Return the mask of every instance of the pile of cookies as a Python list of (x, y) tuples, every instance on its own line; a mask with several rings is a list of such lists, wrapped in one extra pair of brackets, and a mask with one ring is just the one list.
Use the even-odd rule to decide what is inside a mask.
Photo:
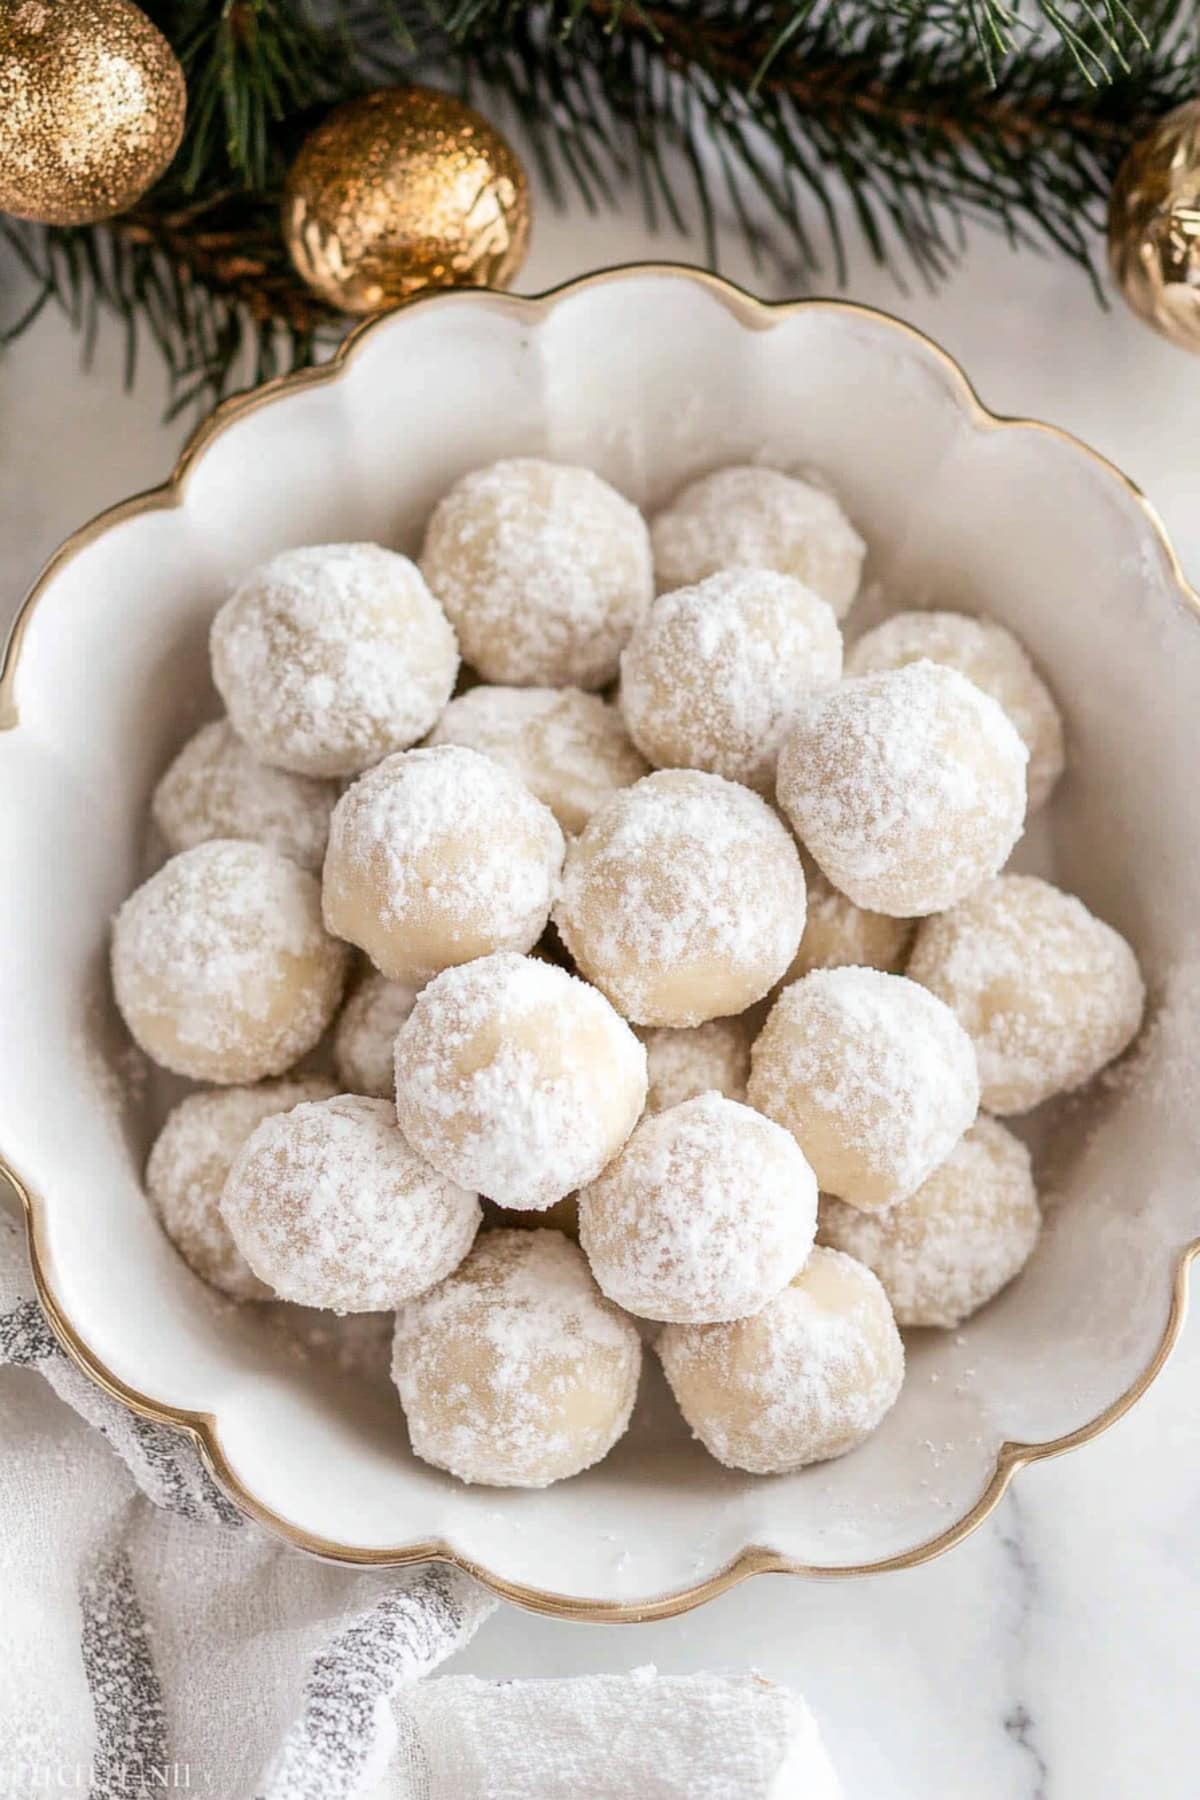
[(1133, 951), (1078, 900), (1033, 877), (1002, 872), (1032, 809), (1046, 802), (1064, 766), (1062, 720), (1022, 646), (998, 623), (951, 613), (901, 612), (844, 650), (841, 623), (859, 590), (866, 545), (830, 493), (772, 468), (731, 467), (694, 481), (651, 521), (590, 470), (518, 458), (465, 475), (436, 506), (417, 562), (372, 543), (290, 549), (250, 573), (214, 617), (211, 667), (227, 715), (196, 732), (161, 778), (151, 810), (171, 855), (118, 912), (111, 951), (115, 997), (132, 1034), (152, 1060), (203, 1086), (172, 1109), (150, 1154), (146, 1188), (167, 1232), (197, 1274), (232, 1298), (396, 1315), (393, 1372), (415, 1454), (467, 1481), (539, 1487), (593, 1465), (626, 1431), (649, 1342), (692, 1431), (723, 1464), (760, 1474), (788, 1470), (853, 1449), (895, 1403), (904, 1371), (900, 1326), (956, 1326), (1019, 1272), (1038, 1238), (1039, 1211), (1027, 1148), (1000, 1120), (1086, 1082), (1138, 1032), (1145, 994)]

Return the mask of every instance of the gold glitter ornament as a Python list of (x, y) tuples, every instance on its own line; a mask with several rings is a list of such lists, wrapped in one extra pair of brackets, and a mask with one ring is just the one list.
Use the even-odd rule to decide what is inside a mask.
[(457, 98), (422, 86), (381, 90), (337, 107), (304, 142), (287, 177), (283, 207), (283, 229), (289, 253), (300, 275), (319, 296), (345, 312), (366, 313), (385, 309), (428, 286), (506, 286), (523, 262), (529, 234), (529, 195), (524, 169), (506, 140), (479, 114)]
[(1188, 102), (1169, 113), (1132, 149), (1117, 174), (1109, 201), (1108, 250), (1111, 270), (1129, 307), (1155, 329), (1179, 346), (1200, 353), (1200, 99)]
[(183, 72), (166, 39), (130, 0), (0, 0), (0, 211), (46, 224), (75, 225), (105, 219), (131, 206), (161, 175), (178, 149), (185, 121), (186, 90)]

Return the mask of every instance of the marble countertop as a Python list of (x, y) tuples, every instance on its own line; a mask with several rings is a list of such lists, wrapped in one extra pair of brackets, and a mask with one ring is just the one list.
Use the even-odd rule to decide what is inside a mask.
[[(1200, 1721), (1195, 1672), (1200, 1660), (1200, 1329), (1193, 1322), (1167, 1370), (1137, 1408), (1093, 1445), (1023, 1473), (993, 1516), (960, 1548), (916, 1571), (855, 1582), (812, 1583), (761, 1577), (694, 1614), (653, 1626), (569, 1626), (508, 1610), (491, 1619), (454, 1670), (510, 1677), (627, 1669), (652, 1662), (665, 1672), (752, 1665), (804, 1692), (818, 1714), (850, 1800), (1191, 1800), (1200, 1790)], [(926, 330), (960, 360), (993, 410), (1042, 417), (1072, 429), (1130, 473), (1159, 507), (1191, 579), (1200, 583), (1200, 361), (1155, 339), (1122, 309), (1099, 311), (1077, 271), (977, 236), (960, 271), (939, 294), (902, 293), (861, 254), (852, 263), (848, 296), (880, 305)], [(65, 321), (50, 310), (0, 366), (0, 626), (45, 556), (64, 535), (107, 503), (163, 478), (188, 426), (160, 424), (164, 386), (148, 346), (135, 387), (123, 392), (119, 334), (103, 331), (91, 371), (85, 374)], [(695, 260), (699, 250), (686, 239), (647, 235), (632, 204), (616, 216), (557, 215), (544, 203), (521, 289), (533, 292), (590, 268), (646, 257)], [(726, 273), (763, 293), (782, 292), (730, 247)]]

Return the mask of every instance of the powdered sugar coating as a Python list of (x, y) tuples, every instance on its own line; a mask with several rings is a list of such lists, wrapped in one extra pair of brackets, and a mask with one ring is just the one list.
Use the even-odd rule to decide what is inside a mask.
[(563, 859), (564, 839), (555, 818), (505, 767), (472, 749), (446, 745), (394, 755), (363, 776), (343, 795), (334, 811), (324, 872), (323, 905), (327, 929), (364, 949), (381, 974), (415, 986), (441, 970), (499, 949), (530, 950), (546, 926)]
[(911, 1195), (946, 1157), (976, 1117), (980, 1086), (971, 1041), (949, 1008), (908, 978), (863, 968), (817, 970), (783, 990), (753, 1046), (749, 1102), (792, 1132), (812, 1165), (821, 1189), (868, 1211), (891, 1206)]
[(326, 1078), (312, 1075), (261, 1083), (255, 1086), (206, 1090), (188, 1095), (170, 1111), (152, 1147), (146, 1166), (146, 1191), (169, 1238), (196, 1274), (231, 1298), (241, 1301), (271, 1299), (273, 1291), (255, 1275), (236, 1245), (220, 1210), (221, 1194), (230, 1169), (245, 1140), (264, 1119), (306, 1101), (329, 1098), (335, 1090)]
[(649, 537), (642, 517), (633, 505), (589, 469), (531, 458), (503, 460), (464, 476), (439, 503), (430, 520), (420, 558), (422, 571), (456, 628), (466, 661), (491, 683), (598, 688), (615, 677), (619, 652), (651, 601), (653, 586)]
[(235, 1242), (255, 1273), (283, 1299), (344, 1313), (389, 1310), (432, 1286), (452, 1271), (468, 1252), (482, 1216), (477, 1196), (445, 1180), (407, 1144), (388, 1101), (343, 1095), (299, 1106), (261, 1122), (238, 1153), (224, 1186), (221, 1209)]
[(669, 1383), (692, 1431), (719, 1462), (757, 1474), (782, 1473), (847, 1453), (874, 1431), (898, 1397), (904, 1374), (904, 1348), (883, 1288), (868, 1268), (835, 1250), (815, 1247), (800, 1274), (756, 1315), (730, 1324), (667, 1325), (656, 1346)]
[(235, 729), (262, 760), (303, 775), (349, 776), (416, 742), (431, 728), (453, 690), (459, 663), (455, 634), (416, 566), (407, 558), (373, 543), (307, 546), (283, 552), (250, 573), (216, 614), (211, 631), (212, 672)]
[(778, 801), (799, 837), (831, 883), (861, 907), (899, 917), (924, 915), (950, 907), (1001, 868), (1021, 833), (1025, 817), (1025, 745), (999, 705), (956, 670), (925, 660), (846, 682), (811, 699), (780, 753), (777, 781)]
[(640, 1374), (641, 1344), (636, 1329), (599, 1292), (577, 1247), (555, 1231), (496, 1230), (482, 1234), (461, 1268), (432, 1291), (398, 1310), (392, 1373), (406, 1414), (413, 1451), (422, 1459), (468, 1483), (539, 1488), (582, 1471), (604, 1457), (628, 1427)]
[(396, 1113), (409, 1140), (443, 1173), (502, 1205), (527, 1210), (543, 1209), (598, 1174), (628, 1137), (645, 1103), (646, 1053), (634, 1034), (599, 992), (552, 963), (502, 952), (445, 972), (423, 989), (396, 1041)]
[(847, 673), (857, 676), (894, 668), (925, 658), (958, 670), (1002, 707), (1028, 748), (1027, 809), (1031, 815), (1047, 801), (1065, 766), (1063, 722), (1056, 702), (1019, 640), (998, 621), (945, 611), (912, 611), (895, 614), (862, 637), (847, 656)]
[(116, 1002), (136, 1042), (158, 1064), (199, 1081), (241, 1083), (284, 1072), (313, 1046), (332, 1018), (343, 989), (347, 951), (322, 930), (319, 887), (314, 878), (274, 850), (255, 843), (214, 840), (178, 854), (127, 899), (114, 919), (112, 971)]
[(481, 685), (452, 700), (428, 739), (430, 744), (454, 743), (471, 747), (501, 762), (553, 811), (564, 833), (579, 833), (593, 813), (613, 792), (631, 784), (647, 772), (647, 763), (630, 741), (618, 709), (599, 697), (576, 688), (524, 688)]
[(157, 784), (151, 803), (152, 815), (171, 851), (177, 852), (216, 838), (264, 843), (311, 872), (321, 869), (332, 811), (338, 795), (334, 783), (285, 771), (260, 762), (224, 719), (203, 725), (185, 744)]
[(601, 1290), (629, 1312), (658, 1321), (705, 1323), (742, 1318), (761, 1309), (798, 1272), (814, 1241), (818, 1189), (811, 1169), (791, 1134), (750, 1108), (709, 1091), (642, 1120), (619, 1155), (579, 1197), (579, 1239)]
[(903, 971), (914, 935), (914, 922), (861, 908), (834, 887), (809, 859), (805, 865), (807, 896), (806, 922), (800, 945), (785, 981), (795, 981), (813, 969), (853, 966), (871, 967), (895, 974)]
[(778, 753), (808, 691), (837, 683), (842, 669), (842, 637), (832, 608), (801, 582), (770, 569), (739, 568), (714, 574), (697, 584), (658, 597), (622, 653), (620, 703), (632, 739), (653, 766), (702, 768), (772, 795)]
[(1001, 1124), (985, 1115), (967, 1132), (947, 1158), (911, 1197), (881, 1213), (866, 1213), (825, 1195), (821, 1199), (818, 1241), (856, 1257), (880, 1278), (901, 1327), (956, 1327), (997, 1294), (1023, 1268), (1035, 1246), (1041, 1226), (1028, 1148)]
[(1037, 878), (1009, 874), (988, 883), (953, 910), (920, 925), (908, 972), (950, 1007), (976, 1046), (985, 1109), (1000, 1114), (1022, 1113), (1055, 1094), (1082, 1086), (1129, 1045), (1140, 1027), (1146, 994), (1135, 954), (1121, 934), (1091, 914), (1082, 901)]
[(658, 1027), (638, 1032), (646, 1048), (649, 1086), (646, 1103), (647, 1112), (659, 1112), (713, 1089), (732, 1101), (745, 1102), (750, 1063), (751, 1028), (743, 1017), (713, 1019), (691, 1028)]
[(745, 567), (774, 570), (799, 580), (828, 602), (839, 619), (848, 611), (858, 591), (866, 547), (833, 495), (804, 481), (770, 468), (732, 465), (689, 483), (653, 521), (651, 527), (656, 579), (660, 593), (691, 585), (722, 570)]
[(688, 1026), (743, 1011), (768, 992), (793, 960), (804, 922), (804, 877), (795, 845), (774, 812), (752, 791), (706, 772), (658, 771), (612, 797), (569, 848), (554, 921), (582, 973), (602, 990), (626, 1017), (642, 1025)]
[(346, 1092), (391, 1099), (394, 1091), (394, 1046), (398, 1031), (411, 1012), (418, 990), (404, 983), (392, 982), (373, 970), (364, 974), (347, 1001), (338, 1020), (333, 1041), (334, 1066)]

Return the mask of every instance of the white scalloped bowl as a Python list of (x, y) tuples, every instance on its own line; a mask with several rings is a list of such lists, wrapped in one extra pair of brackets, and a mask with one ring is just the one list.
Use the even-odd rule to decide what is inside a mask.
[[(1196, 812), (1196, 722), (1200, 715), (1200, 611), (1146, 502), (1107, 463), (1062, 432), (988, 416), (950, 359), (913, 331), (873, 311), (822, 301), (770, 308), (696, 271), (653, 267), (603, 273), (538, 301), (464, 292), (428, 299), (360, 329), (336, 363), (227, 403), (199, 431), (167, 486), (118, 507), (73, 537), (39, 579), (14, 637), (0, 690), (2, 996), (0, 1146), (29, 1218), (35, 1269), (49, 1313), (69, 1350), (99, 1381), (152, 1417), (188, 1427), (235, 1498), (290, 1541), (330, 1557), (373, 1564), (450, 1557), (519, 1602), (580, 1618), (660, 1616), (696, 1603), (756, 1569), (832, 1574), (913, 1564), (953, 1544), (985, 1516), (1022, 1463), (1081, 1443), (1124, 1411), (1163, 1363), (1182, 1321), (1188, 1247), (1198, 1230), (1199, 1090), (1170, 990), (1185, 989), (1198, 942), (1200, 827)], [(397, 1400), (382, 1379), (353, 1379), (321, 1343), (301, 1349), (270, 1314), (225, 1305), (191, 1276), (157, 1230), (138, 1182), (158, 1114), (135, 1080), (106, 982), (107, 921), (140, 874), (153, 780), (194, 723), (215, 708), (204, 656), (209, 618), (234, 579), (285, 545), (370, 538), (412, 551), (433, 502), (464, 470), (514, 452), (586, 462), (648, 506), (706, 467), (751, 458), (828, 478), (869, 542), (868, 584), (888, 602), (986, 610), (1017, 630), (1052, 681), (1067, 714), (1072, 768), (1023, 858), (1078, 892), (1136, 944), (1160, 1009), (1140, 1076), (1103, 1085), (1089, 1101), (1049, 1108), (1039, 1126), (1050, 1206), (1044, 1241), (1028, 1271), (959, 1334), (911, 1333), (908, 1377), (899, 1404), (867, 1446), (839, 1462), (760, 1481), (721, 1469), (689, 1438), (648, 1355), (638, 1422), (603, 1465), (543, 1493), (463, 1488), (411, 1457)]]

